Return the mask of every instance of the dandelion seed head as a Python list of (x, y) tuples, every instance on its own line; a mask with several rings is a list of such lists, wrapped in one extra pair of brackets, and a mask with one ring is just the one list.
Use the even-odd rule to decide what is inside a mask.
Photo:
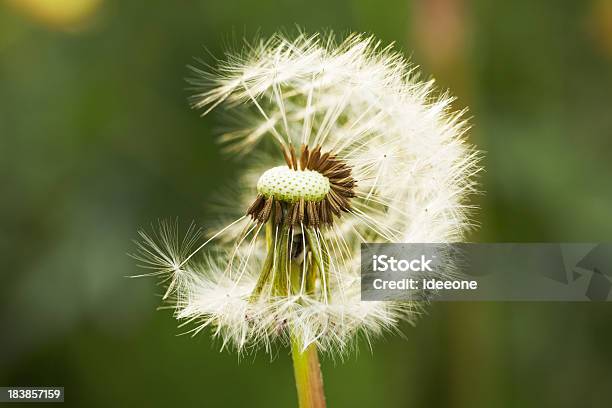
[(262, 348), (270, 352), (275, 343), (286, 343), (291, 336), (306, 348), (312, 344), (334, 355), (342, 355), (354, 347), (356, 337), (370, 341), (386, 332), (395, 332), (401, 320), (415, 321), (423, 306), (413, 302), (361, 302), (359, 245), (364, 242), (404, 242), (427, 243), (460, 241), (474, 224), (468, 217), (474, 209), (466, 199), (477, 191), (480, 153), (466, 141), (467, 123), (462, 112), (451, 111), (452, 96), (435, 90), (433, 81), (422, 82), (416, 69), (391, 47), (385, 47), (373, 37), (354, 34), (337, 44), (334, 37), (302, 34), (291, 40), (279, 34), (252, 44), (219, 62), (216, 71), (195, 68), (193, 106), (206, 112), (224, 104), (235, 117), (238, 126), (219, 136), (227, 153), (241, 158), (244, 175), (228, 205), (221, 207), (224, 215), (240, 211), (206, 238), (183, 238), (165, 226), (156, 238), (143, 234), (138, 257), (167, 283), (167, 299), (175, 307), (175, 315), (194, 334), (208, 328), (224, 347), (242, 352)]

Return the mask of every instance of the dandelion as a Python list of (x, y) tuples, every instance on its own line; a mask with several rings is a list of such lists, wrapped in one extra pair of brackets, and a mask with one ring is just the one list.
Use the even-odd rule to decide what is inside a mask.
[(372, 37), (352, 35), (337, 44), (331, 36), (301, 35), (291, 41), (280, 34), (247, 46), (244, 50), (229, 55), (217, 68), (195, 69), (193, 106), (207, 113), (219, 105), (225, 106), (238, 125), (220, 136), (229, 155), (242, 158), (245, 177), (235, 187), (240, 195), (224, 208), (228, 215), (237, 210), (243, 213), (208, 235), (200, 245), (201, 233), (192, 228), (181, 241), (173, 226), (165, 222), (155, 237), (143, 234), (136, 257), (168, 286), (164, 297), (173, 307), (176, 315), (195, 334), (208, 327), (223, 345), (244, 352), (260, 348), (269, 352), (277, 345), (291, 345), (301, 406), (324, 406), (322, 383), (318, 365), (317, 351), (343, 356), (360, 336), (368, 342), (387, 331), (394, 331), (401, 320), (414, 321), (421, 307), (411, 302), (364, 302), (360, 301), (359, 245), (364, 242), (458, 242), (471, 226), (466, 196), (476, 191), (474, 176), (478, 171), (478, 152), (465, 141), (466, 123), (461, 112), (450, 111), (451, 96), (436, 94), (432, 81), (421, 82), (415, 68), (390, 47), (384, 47)]

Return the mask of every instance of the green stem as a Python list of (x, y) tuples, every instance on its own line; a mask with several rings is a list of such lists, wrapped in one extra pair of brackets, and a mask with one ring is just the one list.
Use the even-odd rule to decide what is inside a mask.
[(290, 258), (290, 254), (288, 254), (289, 229), (286, 225), (282, 225), (281, 231), (280, 244), (277, 249), (278, 254), (277, 259), (278, 261), (275, 278), (276, 282), (273, 283), (276, 295), (286, 296), (289, 295), (289, 291), (290, 265), (289, 266)]
[(323, 287), (323, 298), (329, 301), (329, 273), (330, 259), (328, 251), (326, 249), (324, 244), (317, 239), (316, 234), (311, 228), (306, 228), (306, 236), (309, 248), (312, 253), (313, 260), (320, 276)]
[(272, 269), (274, 258), (274, 253), (273, 249), (275, 244), (275, 238), (272, 223), (272, 221), (268, 221), (265, 228), (267, 247), (267, 255), (263, 265), (262, 270), (259, 277), (255, 287), (251, 295), (250, 300), (252, 301), (256, 301), (268, 280)]
[(303, 351), (300, 343), (296, 338), (292, 336), (291, 343), (292, 356), (294, 368), (294, 372), (300, 408), (326, 408), (323, 383), (316, 346), (312, 344)]

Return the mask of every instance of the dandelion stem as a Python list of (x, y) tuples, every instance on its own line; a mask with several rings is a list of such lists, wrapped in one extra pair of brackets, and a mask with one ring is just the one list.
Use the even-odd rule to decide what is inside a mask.
[(292, 355), (296, 385), (299, 403), (299, 408), (325, 408), (326, 406), (322, 376), (316, 347), (313, 343), (304, 350), (302, 350), (300, 341), (292, 335), (291, 343)]

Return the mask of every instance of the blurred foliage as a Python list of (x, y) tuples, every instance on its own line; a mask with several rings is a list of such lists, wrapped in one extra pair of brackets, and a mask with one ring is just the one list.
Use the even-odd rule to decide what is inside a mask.
[[(612, 116), (609, 109), (612, 84), (612, 7), (609, 0), (571, 1), (434, 0), (377, 2), (361, 0), (196, 1), (176, 2), (13, 0), (0, 4), (0, 275), (0, 385), (65, 385), (68, 406), (235, 406), (288, 407), (296, 403), (288, 353), (282, 349), (274, 359), (224, 353), (205, 335), (193, 339), (181, 333), (168, 312), (154, 312), (161, 291), (152, 281), (125, 279), (137, 271), (128, 256), (137, 229), (158, 219), (175, 217), (207, 223), (207, 203), (216, 189), (231, 183), (239, 165), (222, 157), (212, 135), (220, 122), (217, 113), (203, 119), (187, 105), (186, 67), (196, 56), (212, 62), (204, 47), (220, 57), (226, 44), (298, 24), (307, 30), (366, 31), (397, 45), (446, 87), (458, 93), (457, 107), (469, 105), (473, 124), (472, 140), (486, 151), (483, 196), (479, 197), (481, 229), (469, 238), (478, 241), (606, 241), (611, 235)], [(322, 362), (330, 407), (434, 407), (543, 407), (608, 406), (612, 371), (612, 309), (607, 304), (452, 303), (433, 305), (415, 328), (405, 326), (406, 339), (390, 336), (342, 363), (327, 359)]]

